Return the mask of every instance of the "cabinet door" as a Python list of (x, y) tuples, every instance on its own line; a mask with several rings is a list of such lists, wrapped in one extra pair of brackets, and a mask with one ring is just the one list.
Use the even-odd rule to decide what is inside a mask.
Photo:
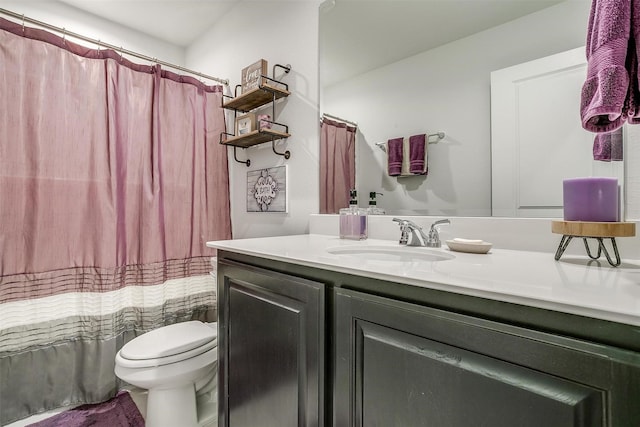
[(426, 426), (459, 427), (477, 426), (506, 427), (532, 427), (623, 426), (640, 425), (640, 415), (628, 402), (638, 400), (640, 371), (629, 362), (634, 357), (617, 362), (599, 346), (451, 313), (342, 289), (336, 289), (336, 342), (334, 392), (334, 426)]
[(322, 426), (324, 421), (324, 286), (320, 283), (243, 265), (229, 261), (221, 261), (218, 268), (219, 342), (219, 426), (250, 427)]

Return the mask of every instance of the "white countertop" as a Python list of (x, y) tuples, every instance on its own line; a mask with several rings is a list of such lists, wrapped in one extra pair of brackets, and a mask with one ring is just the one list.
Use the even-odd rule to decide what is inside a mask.
[(302, 265), (397, 282), (405, 284), (514, 303), (640, 326), (640, 260), (623, 260), (622, 265), (616, 268), (610, 266), (604, 257), (597, 261), (592, 261), (586, 256), (564, 255), (559, 261), (555, 261), (553, 253), (536, 252), (500, 249), (493, 248), (488, 254), (472, 254), (450, 251), (443, 242), (442, 249), (414, 248), (410, 250), (441, 251), (456, 257), (442, 261), (397, 262), (378, 259), (370, 260), (344, 255), (330, 254), (327, 249), (342, 246), (367, 246), (399, 248), (397, 241), (370, 239), (362, 241), (343, 240), (333, 236), (310, 234), (304, 235), (271, 237), (207, 242), (208, 247)]

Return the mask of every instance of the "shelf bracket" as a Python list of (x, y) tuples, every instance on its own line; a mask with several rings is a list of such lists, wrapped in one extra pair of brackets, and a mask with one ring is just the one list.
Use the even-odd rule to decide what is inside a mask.
[(272, 69), (272, 75), (275, 79), (275, 71), (278, 67), (283, 69), (286, 75), (287, 74), (291, 71), (291, 66), (290, 64), (284, 65), (279, 64), (275, 64)]
[[(272, 144), (272, 149), (275, 154), (282, 156), (284, 156), (285, 159), (289, 159), (291, 155), (289, 150), (283, 151), (285, 152), (280, 152), (276, 151), (275, 146), (275, 142), (277, 138), (273, 137), (271, 138)], [(276, 125), (281, 126), (284, 128), (286, 133), (288, 134), (289, 130), (288, 125), (273, 121), (269, 121), (272, 125)], [(274, 110), (274, 114), (275, 116), (275, 112)]]
[(275, 138), (272, 138), (272, 149), (275, 154), (282, 156), (284, 156), (285, 159), (289, 159), (291, 155), (289, 150), (283, 151), (285, 152), (280, 152), (276, 151), (275, 146)]
[(237, 154), (236, 151), (237, 147), (235, 146), (233, 146), (234, 160), (239, 163), (243, 163), (246, 164), (247, 167), (249, 167), (251, 163), (250, 159), (248, 159), (245, 161), (240, 160), (237, 158)]
[[(233, 145), (234, 160), (239, 163), (244, 163), (248, 168), (250, 165), (250, 158), (245, 161), (239, 160), (237, 157), (237, 147)], [(226, 132), (222, 132), (220, 135), (219, 139), (219, 143), (223, 145), (223, 136), (235, 136), (234, 134)]]

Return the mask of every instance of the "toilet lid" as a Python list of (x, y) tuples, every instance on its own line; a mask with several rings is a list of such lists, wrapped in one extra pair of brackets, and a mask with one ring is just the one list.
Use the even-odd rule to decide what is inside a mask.
[(217, 329), (199, 321), (189, 321), (165, 326), (140, 335), (123, 346), (120, 353), (123, 358), (131, 360), (141, 360), (154, 359), (176, 355), (182, 353), (201, 347), (217, 338)]

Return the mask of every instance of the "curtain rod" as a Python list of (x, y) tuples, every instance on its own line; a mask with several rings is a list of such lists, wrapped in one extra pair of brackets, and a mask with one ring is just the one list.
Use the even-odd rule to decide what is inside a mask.
[(132, 51), (119, 47), (79, 34), (67, 30), (32, 18), (27, 17), (23, 14), (19, 14), (2, 8), (0, 8), (0, 13), (22, 20), (23, 27), (25, 22), (31, 23), (47, 29), (61, 33), (65, 36), (69, 36), (92, 43), (98, 46), (108, 48), (120, 53), (139, 58), (147, 61), (165, 66), (184, 72), (221, 83), (228, 86), (229, 84), (228, 80), (215, 77), (191, 70), (184, 67), (163, 61)]
[(323, 113), (323, 117), (327, 117), (333, 119), (334, 119), (353, 125), (357, 127), (358, 126), (356, 122), (350, 121), (327, 113)]

